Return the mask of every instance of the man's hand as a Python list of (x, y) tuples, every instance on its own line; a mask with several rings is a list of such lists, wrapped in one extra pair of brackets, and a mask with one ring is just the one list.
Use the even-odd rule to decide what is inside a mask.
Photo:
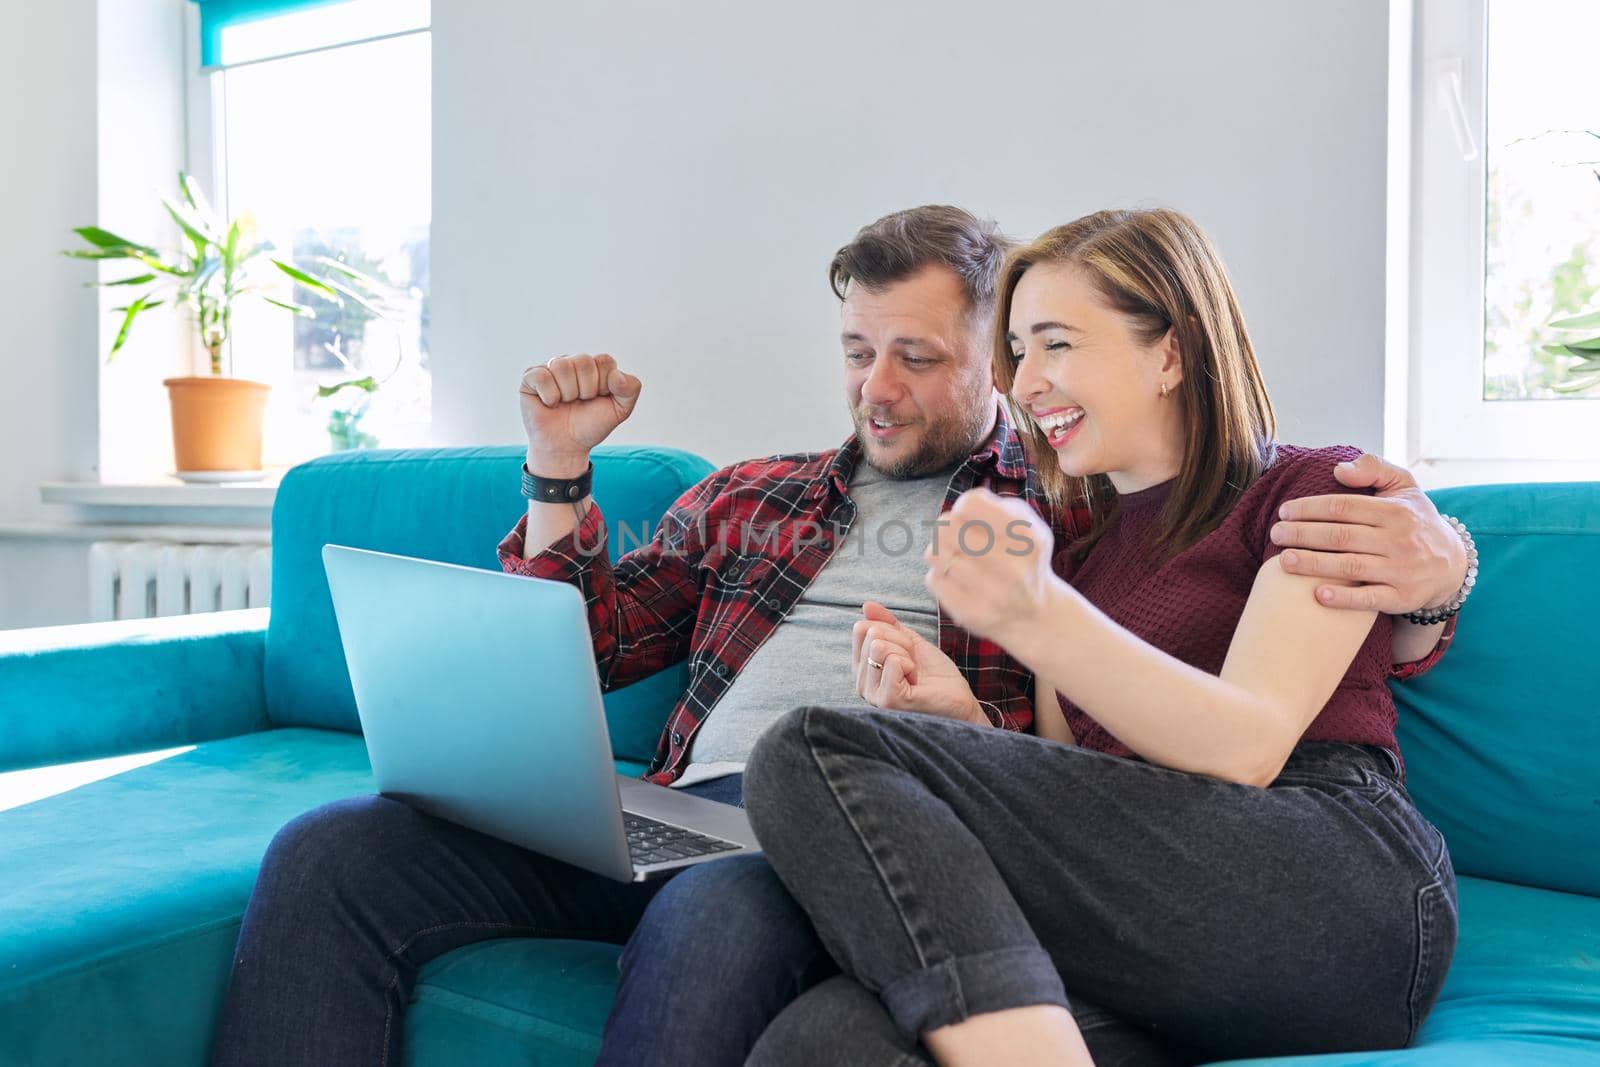
[(612, 356), (582, 354), (552, 358), (547, 364), (527, 368), (520, 383), (521, 412), (529, 443), (528, 466), (534, 474), (555, 478), (581, 476), (589, 462), (589, 452), (630, 416), (642, 390), (639, 379), (620, 370)]
[(863, 604), (863, 618), (854, 624), (852, 665), (858, 694), (874, 707), (927, 713), (979, 724), (989, 721), (958, 667), (939, 648), (902, 623), (885, 606), (869, 600)]
[(1271, 532), (1273, 542), (1294, 548), (1281, 554), (1281, 566), (1290, 573), (1357, 581), (1357, 586), (1322, 585), (1315, 592), (1320, 603), (1336, 608), (1371, 610), (1397, 615), (1443, 604), (1456, 594), (1465, 578), (1467, 563), (1464, 545), (1408, 471), (1367, 453), (1354, 462), (1335, 465), (1335, 478), (1349, 488), (1376, 488), (1376, 497), (1339, 494), (1301, 498), (1285, 503)]

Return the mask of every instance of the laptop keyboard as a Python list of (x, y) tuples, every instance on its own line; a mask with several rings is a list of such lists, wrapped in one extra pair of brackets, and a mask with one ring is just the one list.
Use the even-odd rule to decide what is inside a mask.
[(632, 861), (635, 867), (692, 858), (742, 848), (739, 844), (672, 825), (625, 811), (623, 817)]

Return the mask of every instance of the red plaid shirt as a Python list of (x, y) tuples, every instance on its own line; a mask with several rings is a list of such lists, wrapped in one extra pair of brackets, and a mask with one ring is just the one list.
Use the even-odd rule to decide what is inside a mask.
[[(739, 672), (781, 622), (844, 539), (856, 514), (848, 489), (861, 455), (854, 437), (837, 450), (744, 461), (715, 472), (681, 496), (665, 514), (651, 542), (611, 564), (605, 551), (606, 526), (598, 506), (591, 506), (577, 529), (531, 559), (523, 560), (526, 515), (498, 547), (503, 568), (508, 572), (573, 583), (585, 597), (600, 679), (605, 690), (621, 687), (687, 658), (690, 669), (689, 687), (670, 714), (647, 777), (664, 785), (682, 775), (694, 735)], [(1032, 724), (1031, 673), (992, 642), (967, 633), (939, 613), (939, 648), (960, 667), (993, 726), (1025, 732)], [(960, 465), (950, 481), (941, 511), (967, 490), (981, 485), (1002, 496), (1023, 496), (1048, 517), (1049, 509), (1002, 408), (990, 438)]]
[[(686, 659), (690, 669), (688, 688), (670, 713), (646, 777), (667, 785), (683, 774), (694, 735), (736, 676), (787, 615), (848, 533), (856, 508), (847, 491), (861, 454), (853, 436), (839, 450), (747, 460), (717, 471), (684, 493), (668, 510), (649, 543), (609, 563), (606, 523), (598, 505), (592, 505), (576, 529), (530, 559), (524, 559), (526, 514), (498, 546), (504, 571), (574, 584), (584, 595), (602, 689), (618, 689)], [(994, 643), (962, 630), (939, 612), (939, 647), (960, 668), (993, 726), (1025, 733), (1032, 725), (1032, 675)], [(946, 512), (960, 494), (979, 485), (1005, 496), (1023, 496), (1050, 521), (1060, 544), (1087, 529), (1088, 512), (1075, 509), (1055, 519), (1001, 405), (991, 437), (961, 464), (951, 479), (941, 510)], [(1395, 669), (1404, 678), (1430, 668), (1443, 652), (1447, 638), (1424, 660)]]
[(1442, 657), (1449, 646), (1456, 632), (1457, 616), (1453, 616), (1447, 620), (1435, 645), (1423, 659), (1407, 663), (1391, 665), (1390, 677), (1397, 680), (1408, 680), (1424, 673), (1433, 667)]

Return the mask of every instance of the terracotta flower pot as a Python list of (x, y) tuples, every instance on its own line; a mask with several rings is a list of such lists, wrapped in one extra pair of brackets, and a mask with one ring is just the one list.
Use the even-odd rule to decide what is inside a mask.
[(176, 467), (180, 471), (256, 471), (262, 467), (263, 418), (269, 385), (248, 380), (222, 377), (183, 377), (164, 380), (170, 397)]

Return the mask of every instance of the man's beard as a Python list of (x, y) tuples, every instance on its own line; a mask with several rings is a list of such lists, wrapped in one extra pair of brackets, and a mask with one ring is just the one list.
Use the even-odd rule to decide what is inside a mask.
[(935, 421), (922, 420), (923, 434), (916, 450), (905, 457), (889, 461), (874, 460), (874, 451), (882, 447), (871, 438), (869, 427), (873, 409), (866, 407), (852, 409), (852, 417), (864, 459), (870, 466), (892, 479), (910, 479), (922, 477), (954, 467), (976, 449), (988, 424), (987, 417), (992, 411), (979, 405), (971, 412), (964, 412)]

